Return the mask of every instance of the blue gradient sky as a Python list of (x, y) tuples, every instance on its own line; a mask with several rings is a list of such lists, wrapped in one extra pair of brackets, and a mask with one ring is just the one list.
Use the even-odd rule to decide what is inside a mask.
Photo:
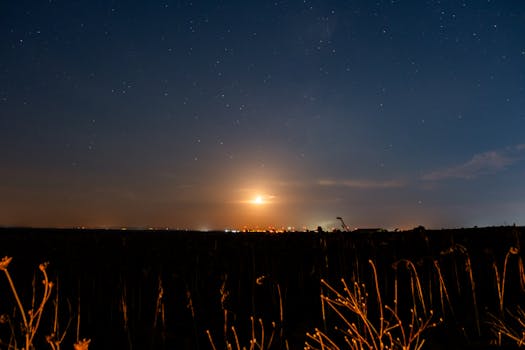
[[(350, 227), (408, 228), (419, 225), (436, 228), (479, 225), (525, 224), (525, 3), (521, 1), (13, 1), (0, 3), (0, 225), (45, 226), (148, 226), (199, 229), (280, 226), (337, 227), (336, 216), (343, 216)], [(251, 202), (258, 194), (265, 202), (260, 206)]]

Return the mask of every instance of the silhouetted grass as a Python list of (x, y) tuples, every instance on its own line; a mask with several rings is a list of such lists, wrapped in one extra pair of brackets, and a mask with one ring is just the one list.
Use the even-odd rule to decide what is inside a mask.
[[(77, 349), (105, 346), (122, 349), (287, 349), (295, 349), (305, 344), (312, 349), (366, 348), (375, 349), (422, 349), (433, 343), (468, 345), (473, 348), (490, 344), (504, 346), (523, 346), (525, 295), (525, 275), (518, 233), (514, 241), (492, 230), (475, 231), (472, 235), (457, 231), (450, 235), (419, 230), (406, 233), (332, 233), (248, 234), (244, 235), (155, 233), (88, 233), (80, 239), (73, 237), (77, 232), (61, 235), (54, 241), (41, 233), (20, 242), (35, 242), (36, 250), (13, 249), (13, 240), (0, 245), (0, 254), (13, 251), (18, 262), (15, 266), (7, 256), (0, 263), (6, 282), (0, 289), (7, 292), (0, 300), (0, 348), (23, 349), (49, 347), (54, 350), (71, 347), (74, 342)], [(61, 273), (59, 293), (57, 280), (46, 264), (38, 265), (37, 274), (44, 283), (35, 283), (30, 287), (14, 283), (27, 277), (27, 270), (12, 267), (33, 265), (35, 260), (50, 260)], [(80, 300), (75, 311), (69, 300), (78, 300), (82, 291), (82, 324), (94, 341), (80, 338)], [(53, 248), (67, 243), (67, 251)], [(76, 333), (69, 328), (76, 322)], [(340, 280), (341, 285), (328, 282)]]

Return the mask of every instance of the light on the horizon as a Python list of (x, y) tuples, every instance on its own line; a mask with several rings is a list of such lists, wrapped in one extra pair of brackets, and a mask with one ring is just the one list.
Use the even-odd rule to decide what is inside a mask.
[(256, 205), (261, 205), (265, 203), (263, 196), (257, 195), (259, 196), (257, 196), (253, 199), (252, 203)]

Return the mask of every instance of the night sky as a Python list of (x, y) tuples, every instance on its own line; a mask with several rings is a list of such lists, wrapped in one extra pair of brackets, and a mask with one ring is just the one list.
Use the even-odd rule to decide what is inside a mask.
[(521, 1), (192, 1), (1, 1), (0, 14), (0, 226), (91, 227), (164, 227), (200, 230), (251, 227), (338, 227), (337, 216), (342, 216), (350, 227), (410, 228), (420, 225), (432, 228), (525, 224), (525, 2)]

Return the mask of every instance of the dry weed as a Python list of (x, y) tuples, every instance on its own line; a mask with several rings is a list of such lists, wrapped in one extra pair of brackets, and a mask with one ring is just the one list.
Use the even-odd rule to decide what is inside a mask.
[[(328, 289), (329, 295), (321, 292), (321, 299), (337, 316), (342, 325), (333, 327), (343, 337), (334, 337), (316, 328), (314, 333), (307, 333), (307, 338), (305, 349), (334, 350), (345, 348), (358, 350), (365, 349), (382, 350), (387, 349), (418, 350), (423, 347), (425, 340), (422, 335), (428, 329), (437, 325), (433, 320), (433, 314), (432, 309), (425, 313), (426, 307), (422, 295), (420, 280), (413, 264), (408, 264), (413, 271), (413, 284), (411, 288), (414, 303), (410, 311), (410, 318), (409, 322), (404, 322), (397, 311), (384, 303), (379, 287), (376, 268), (373, 262), (369, 260), (373, 275), (376, 300), (377, 312), (373, 313), (369, 309), (370, 304), (369, 295), (365, 284), (356, 281), (350, 286), (342, 278), (343, 292), (337, 290), (325, 281), (321, 281), (322, 285)], [(418, 308), (422, 309), (423, 316), (418, 316)]]

